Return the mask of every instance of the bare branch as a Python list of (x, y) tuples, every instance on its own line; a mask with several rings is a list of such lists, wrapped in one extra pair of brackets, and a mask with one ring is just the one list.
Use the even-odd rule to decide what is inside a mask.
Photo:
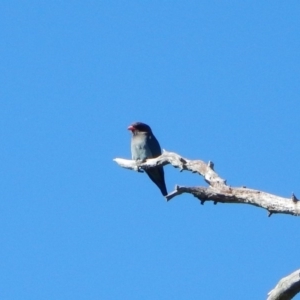
[(293, 193), (291, 198), (285, 198), (264, 192), (243, 187), (231, 187), (227, 185), (225, 180), (220, 177), (213, 169), (214, 165), (212, 162), (206, 163), (200, 160), (188, 160), (175, 153), (164, 151), (162, 155), (156, 158), (150, 159), (144, 162), (140, 162), (118, 158), (114, 159), (121, 167), (137, 171), (153, 168), (157, 166), (170, 164), (181, 170), (187, 170), (200, 175), (204, 177), (204, 180), (210, 185), (207, 187), (190, 187), (176, 186), (174, 191), (170, 193), (165, 198), (169, 200), (183, 193), (190, 193), (200, 200), (202, 205), (206, 201), (213, 201), (214, 204), (221, 203), (231, 203), (248, 204), (263, 208), (267, 210), (270, 217), (272, 214), (279, 213), (288, 214), (296, 216), (300, 216), (300, 202)]
[(295, 204), (291, 199), (281, 197), (260, 191), (241, 187), (228, 187), (225, 189), (219, 189), (211, 187), (182, 187), (176, 186), (174, 191), (166, 196), (167, 200), (170, 200), (174, 197), (179, 195), (183, 193), (188, 193), (192, 194), (201, 201), (201, 205), (206, 201), (212, 201), (215, 203), (221, 203), (249, 204), (266, 209), (268, 212), (268, 216), (277, 213), (289, 214), (297, 216), (300, 215), (300, 209), (299, 205)]
[(296, 294), (300, 292), (300, 269), (297, 270), (279, 281), (275, 288), (268, 293), (268, 297), (267, 300), (289, 300), (293, 298)]
[(173, 152), (163, 151), (162, 155), (156, 158), (149, 159), (145, 162), (141, 162), (119, 158), (115, 158), (114, 161), (120, 165), (121, 167), (137, 171), (137, 170), (142, 169), (147, 169), (162, 165), (163, 166), (169, 164), (173, 165), (175, 168), (179, 168), (181, 171), (186, 170), (196, 173), (204, 177), (205, 181), (212, 186), (221, 186), (225, 185), (225, 180), (219, 177), (219, 176), (213, 169), (213, 165), (212, 161), (207, 164), (200, 160), (188, 160)]

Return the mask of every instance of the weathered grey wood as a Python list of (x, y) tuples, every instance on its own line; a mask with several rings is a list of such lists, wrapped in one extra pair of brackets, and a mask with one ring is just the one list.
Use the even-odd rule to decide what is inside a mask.
[[(266, 209), (270, 216), (275, 213), (279, 213), (288, 214), (296, 216), (300, 216), (300, 202), (292, 192), (291, 198), (285, 198), (261, 191), (242, 187), (232, 187), (227, 185), (225, 180), (220, 177), (214, 170), (214, 165), (212, 162), (206, 163), (200, 160), (188, 160), (173, 152), (164, 151), (162, 155), (156, 158), (141, 162), (118, 158), (114, 159), (121, 167), (137, 171), (141, 171), (161, 165), (165, 165), (170, 164), (181, 170), (187, 170), (200, 175), (204, 177), (204, 180), (208, 183), (209, 187), (195, 187), (175, 186), (175, 190), (167, 195), (166, 198), (168, 201), (175, 197), (184, 193), (190, 193), (200, 200), (202, 205), (206, 201), (213, 201), (214, 204), (221, 203), (249, 204)], [(281, 279), (275, 288), (269, 292), (267, 300), (288, 300), (293, 298), (300, 290), (300, 269)]]
[(261, 191), (247, 188), (245, 187), (232, 187), (227, 185), (225, 180), (223, 179), (214, 171), (212, 162), (206, 163), (200, 160), (189, 160), (173, 152), (164, 151), (162, 155), (156, 158), (150, 159), (144, 162), (138, 162), (131, 160), (117, 158), (113, 160), (121, 166), (121, 167), (137, 171), (143, 170), (161, 165), (165, 165), (170, 164), (181, 170), (187, 170), (200, 175), (204, 177), (204, 180), (208, 183), (209, 187), (192, 187), (176, 186), (174, 191), (170, 193), (165, 198), (169, 200), (183, 193), (190, 193), (200, 200), (202, 205), (206, 201), (212, 201), (215, 203), (225, 203), (248, 204), (263, 208), (269, 212), (269, 216), (275, 213), (289, 214), (296, 216), (300, 216), (300, 202), (293, 193), (291, 198), (285, 198)]
[(136, 161), (119, 158), (115, 158), (114, 161), (118, 163), (121, 167), (133, 170), (144, 169), (152, 168), (161, 165), (165, 165), (170, 164), (174, 166), (175, 168), (179, 168), (181, 171), (186, 170), (196, 173), (204, 177), (205, 181), (212, 186), (225, 185), (225, 180), (219, 177), (219, 176), (212, 168), (213, 164), (212, 162), (206, 163), (200, 160), (189, 160), (173, 152), (168, 152), (164, 150), (161, 156), (157, 157), (158, 158), (149, 159), (145, 162), (136, 162)]
[(289, 275), (281, 279), (278, 283), (275, 288), (268, 293), (268, 297), (267, 300), (289, 300), (293, 298), (300, 290), (300, 268)]

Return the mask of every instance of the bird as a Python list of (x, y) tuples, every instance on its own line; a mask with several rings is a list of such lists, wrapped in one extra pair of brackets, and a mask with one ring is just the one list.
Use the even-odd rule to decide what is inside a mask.
[[(144, 161), (149, 158), (155, 158), (161, 155), (161, 149), (160, 145), (158, 141), (154, 135), (149, 125), (141, 122), (136, 122), (131, 124), (128, 128), (132, 133), (131, 144), (131, 149), (132, 159), (136, 161)], [(166, 196), (168, 193), (166, 187), (164, 176), (164, 170), (162, 166), (157, 166), (159, 167), (152, 168), (144, 171), (149, 177), (157, 186), (160, 190), (163, 196)]]

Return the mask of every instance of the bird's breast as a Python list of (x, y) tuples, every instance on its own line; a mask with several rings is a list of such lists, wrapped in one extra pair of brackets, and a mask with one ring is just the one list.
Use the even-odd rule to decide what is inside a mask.
[(144, 160), (152, 157), (152, 154), (147, 143), (147, 137), (143, 136), (133, 136), (131, 143), (131, 145), (132, 159), (137, 160)]

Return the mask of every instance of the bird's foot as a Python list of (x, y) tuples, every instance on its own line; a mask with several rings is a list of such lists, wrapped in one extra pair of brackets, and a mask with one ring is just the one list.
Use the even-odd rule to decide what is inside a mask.
[(144, 171), (139, 165), (146, 161), (146, 159), (142, 160), (136, 160), (136, 167), (134, 169), (135, 171), (143, 173)]

